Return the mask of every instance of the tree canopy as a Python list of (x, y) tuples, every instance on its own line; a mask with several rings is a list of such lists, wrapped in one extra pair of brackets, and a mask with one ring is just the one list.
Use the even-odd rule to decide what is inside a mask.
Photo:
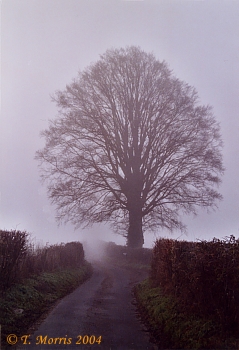
[(42, 132), (46, 142), (43, 150), (38, 151), (36, 157), (40, 162), (42, 179), (47, 182), (49, 198), (56, 206), (58, 220), (72, 222), (76, 227), (99, 222), (111, 222), (116, 230), (123, 229), (129, 247), (141, 247), (144, 241), (143, 230), (166, 227), (170, 230), (184, 228), (180, 213), (196, 213), (198, 207), (214, 207), (221, 196), (217, 190), (223, 170), (221, 150), (222, 144), (219, 125), (216, 121), (211, 106), (201, 106), (195, 89), (174, 76), (165, 63), (157, 60), (153, 54), (145, 52), (139, 48), (134, 46), (126, 48), (107, 50), (98, 61), (79, 73), (76, 79), (62, 91), (57, 91), (53, 98), (59, 109), (58, 117), (50, 121), (49, 128)]

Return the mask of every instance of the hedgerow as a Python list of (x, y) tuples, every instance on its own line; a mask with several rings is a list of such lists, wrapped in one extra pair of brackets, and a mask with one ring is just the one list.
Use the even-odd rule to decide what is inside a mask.
[(92, 268), (90, 264), (85, 261), (83, 246), (80, 242), (72, 242), (40, 247), (33, 245), (28, 233), (14, 230), (12, 231), (6, 231), (0, 230), (0, 321), (3, 345), (6, 345), (5, 340), (7, 334), (13, 333), (18, 335), (22, 334), (57, 300), (63, 297), (72, 291), (80, 284), (90, 277), (92, 273)]
[(0, 230), (0, 278), (1, 282), (0, 287), (0, 291), (4, 292), (8, 288), (14, 284), (20, 282), (24, 279), (36, 274), (39, 274), (43, 272), (52, 272), (58, 269), (63, 269), (80, 267), (84, 262), (84, 252), (82, 244), (79, 242), (72, 242), (64, 244), (59, 244), (41, 247), (33, 245), (31, 241), (30, 236), (26, 231), (20, 231), (14, 230), (10, 231)]
[(220, 339), (224, 338), (224, 340), (231, 337), (239, 338), (239, 240), (232, 236), (220, 240), (215, 238), (211, 241), (202, 241), (194, 242), (180, 241), (169, 239), (161, 239), (157, 240), (154, 247), (151, 265), (150, 280), (151, 288), (160, 288), (163, 295), (173, 297), (179, 308), (179, 312), (183, 312), (186, 315), (197, 315), (198, 318), (211, 320), (220, 335)]

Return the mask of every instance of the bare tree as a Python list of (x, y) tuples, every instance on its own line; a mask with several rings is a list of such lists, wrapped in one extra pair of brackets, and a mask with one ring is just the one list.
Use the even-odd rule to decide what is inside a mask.
[(213, 188), (220, 183), (220, 176), (223, 172), (221, 149), (222, 145), (219, 126), (214, 117), (210, 106), (199, 106), (198, 96), (194, 88), (174, 77), (165, 62), (159, 62), (153, 54), (149, 54), (136, 47), (129, 47), (125, 49), (108, 50), (99, 61), (85, 69), (65, 90), (56, 92), (53, 98), (59, 108), (58, 118), (52, 120), (48, 129), (42, 133), (46, 140), (45, 148), (37, 152), (36, 158), (40, 161), (43, 181), (47, 179), (49, 196), (57, 206), (57, 220), (70, 221), (77, 227), (83, 223), (112, 222), (117, 229), (120, 223), (125, 227), (128, 247), (142, 247), (144, 241), (142, 228), (149, 229), (160, 227), (185, 229), (180, 218), (180, 213), (196, 212), (197, 207), (214, 207), (221, 195)]

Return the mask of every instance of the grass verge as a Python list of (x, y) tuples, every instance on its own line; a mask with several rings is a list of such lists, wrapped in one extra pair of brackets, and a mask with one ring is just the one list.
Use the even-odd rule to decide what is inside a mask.
[(149, 280), (145, 280), (145, 281), (137, 285), (134, 290), (135, 296), (142, 319), (148, 328), (159, 348), (165, 349), (238, 349), (238, 340), (227, 337), (220, 332), (220, 326), (216, 324), (213, 320), (200, 318), (196, 315), (188, 315), (183, 311), (172, 296), (165, 296), (159, 288), (152, 288)]
[(2, 345), (6, 346), (5, 340), (7, 335), (12, 333), (19, 336), (28, 330), (28, 329), (42, 314), (48, 310), (51, 305), (59, 299), (65, 296), (71, 292), (90, 277), (92, 273), (92, 266), (87, 262), (79, 268), (61, 270), (50, 273), (45, 272), (40, 275), (33, 276), (25, 280), (21, 284), (17, 284), (7, 290), (5, 294), (0, 297), (0, 320), (2, 335)]

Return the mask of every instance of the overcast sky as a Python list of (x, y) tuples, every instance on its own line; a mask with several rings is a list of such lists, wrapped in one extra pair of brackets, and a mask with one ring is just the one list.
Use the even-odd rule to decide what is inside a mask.
[[(0, 128), (1, 176), (0, 228), (26, 230), (39, 241), (54, 243), (85, 239), (86, 235), (104, 238), (110, 233), (106, 226), (95, 226), (89, 231), (75, 230), (70, 224), (58, 228), (54, 218), (55, 212), (46, 195), (46, 189), (40, 184), (38, 165), (34, 158), (36, 151), (44, 146), (44, 139), (40, 139), (40, 131), (47, 128), (48, 120), (56, 116), (57, 110), (50, 97), (57, 89), (64, 89), (66, 84), (70, 83), (77, 73), (99, 58), (108, 48), (137, 45), (147, 52), (153, 52), (160, 61), (165, 60), (176, 76), (195, 87), (198, 92), (202, 104), (209, 104), (213, 106), (215, 117), (220, 123), (224, 146), (223, 153), (226, 170), (220, 190), (224, 198), (219, 204), (218, 210), (209, 214), (200, 210), (197, 217), (185, 217), (184, 221), (188, 226), (188, 234), (180, 237), (180, 231), (172, 235), (163, 230), (158, 232), (159, 236), (194, 240), (201, 239), (221, 238), (232, 234), (239, 238), (239, 69), (239, 0), (192, 1), (188, 0), (155, 0), (133, 1), (111, 0), (1, 0), (1, 124)], [(152, 246), (155, 235), (145, 236), (146, 246)], [(114, 240), (116, 236), (108, 235), (108, 240)]]

